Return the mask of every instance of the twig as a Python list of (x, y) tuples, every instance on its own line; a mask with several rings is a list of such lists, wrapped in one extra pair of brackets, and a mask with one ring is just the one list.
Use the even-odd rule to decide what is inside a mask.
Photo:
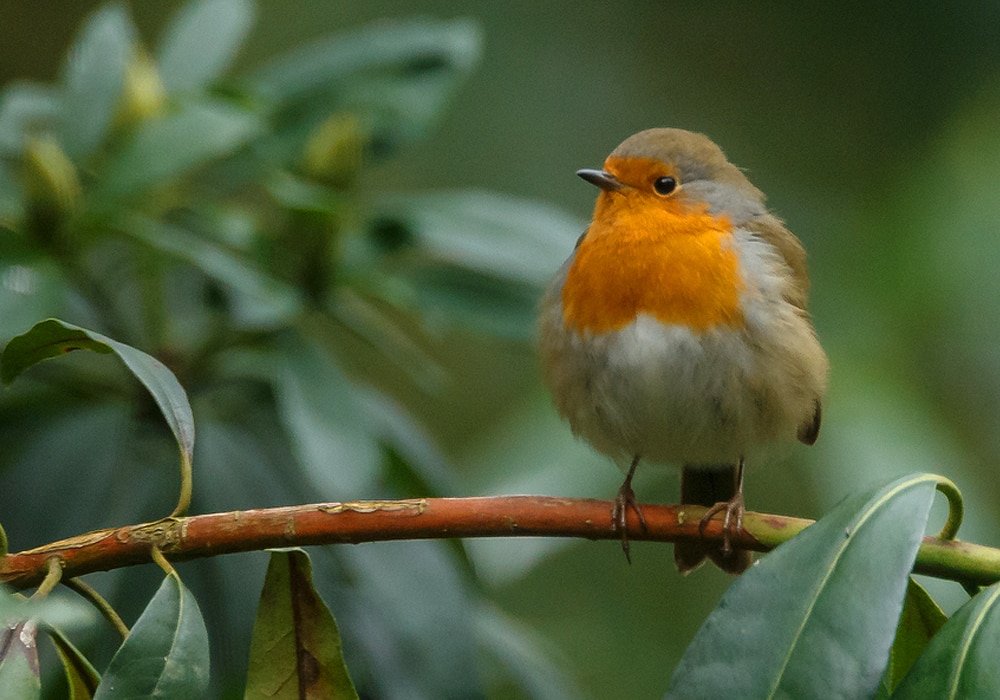
[[(38, 585), (44, 579), (50, 557), (59, 557), (66, 578), (150, 562), (152, 546), (158, 548), (168, 560), (177, 561), (278, 547), (420, 539), (537, 536), (619, 540), (621, 535), (612, 528), (610, 501), (527, 496), (436, 498), (406, 500), (323, 503), (192, 516), (92, 532), (0, 558), (0, 581), (17, 590)], [(914, 571), (966, 583), (987, 585), (1000, 579), (1000, 550), (964, 542), (925, 537)], [(694, 541), (700, 538), (722, 543), (722, 521), (711, 521), (699, 535), (699, 522), (706, 509), (693, 506), (642, 505), (647, 527), (643, 530), (630, 510), (628, 539), (635, 541)], [(798, 533), (813, 521), (776, 515), (746, 513), (743, 530), (731, 537), (732, 546), (765, 552)]]

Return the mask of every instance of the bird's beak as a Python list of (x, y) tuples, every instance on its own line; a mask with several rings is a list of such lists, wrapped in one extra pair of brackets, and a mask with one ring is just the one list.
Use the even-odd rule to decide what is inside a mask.
[(610, 173), (604, 170), (590, 169), (582, 169), (575, 172), (579, 177), (605, 191), (616, 191), (622, 188), (623, 184)]

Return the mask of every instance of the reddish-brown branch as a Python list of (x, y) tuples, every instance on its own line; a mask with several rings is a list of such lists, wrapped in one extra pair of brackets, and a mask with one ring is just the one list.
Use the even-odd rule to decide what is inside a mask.
[[(61, 558), (66, 578), (150, 561), (150, 548), (155, 545), (173, 561), (279, 547), (433, 538), (535, 536), (611, 539), (620, 537), (611, 525), (611, 501), (524, 496), (470, 498), (433, 498), (408, 500), (323, 503), (192, 516), (93, 532), (17, 553), (0, 560), (0, 581), (18, 589), (35, 586), (44, 574), (46, 560), (54, 556)], [(629, 523), (631, 539), (670, 541), (699, 537), (698, 522), (704, 509), (654, 505), (644, 505), (647, 530), (643, 532), (631, 511)], [(762, 549), (749, 534), (742, 533), (732, 540), (735, 546)], [(721, 538), (721, 524), (714, 522), (705, 527), (705, 538)]]
[[(410, 539), (530, 536), (618, 539), (619, 535), (611, 526), (611, 501), (524, 496), (468, 498), (444, 498), (316, 504), (200, 515), (97, 531), (9, 555), (0, 560), (0, 581), (17, 590), (37, 585), (44, 578), (49, 558), (58, 557), (64, 567), (63, 578), (150, 562), (150, 549), (156, 545), (169, 559), (176, 561), (277, 547), (369, 542)], [(722, 522), (713, 520), (699, 533), (699, 522), (706, 509), (692, 506), (642, 505), (648, 529), (642, 530), (633, 511), (628, 513), (629, 537), (634, 540), (671, 541), (703, 539), (722, 542)], [(747, 513), (743, 530), (731, 538), (734, 547), (764, 551), (789, 538), (812, 522), (781, 516)], [(943, 542), (929, 538), (926, 544), (950, 561), (959, 556), (979, 562), (984, 552), (998, 554), (996, 550), (965, 543)], [(992, 572), (970, 574), (967, 568), (960, 571), (962, 580), (997, 579)], [(939, 556), (934, 574), (943, 575)]]

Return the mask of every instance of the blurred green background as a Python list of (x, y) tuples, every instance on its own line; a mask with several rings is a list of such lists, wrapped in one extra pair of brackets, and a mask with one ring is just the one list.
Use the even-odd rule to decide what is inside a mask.
[[(527, 2), (341, 2), (271, 0), (257, 5), (257, 19), (228, 75), (243, 76), (275, 56), (313, 39), (391, 17), (471, 18), (483, 39), (479, 60), (428, 133), (362, 170), (355, 186), (361, 202), (392, 194), (485, 189), (557, 207), (552, 239), (523, 253), (557, 267), (590, 216), (594, 190), (572, 174), (580, 167), (596, 167), (623, 138), (644, 127), (677, 126), (709, 134), (762, 190), (810, 252), (814, 320), (833, 367), (822, 433), (814, 449), (795, 447), (770, 463), (748, 465), (747, 499), (750, 509), (816, 518), (845, 495), (893, 474), (930, 470), (953, 478), (966, 495), (969, 516), (961, 537), (1000, 546), (1000, 491), (993, 486), (1000, 450), (1000, 118), (1000, 5), (993, 3), (828, 4)], [(490, 697), (658, 697), (681, 652), (730, 580), (713, 569), (679, 577), (664, 546), (636, 543), (630, 568), (615, 543), (519, 541), (467, 542), (464, 553), (412, 543), (352, 548), (329, 575), (343, 578), (327, 598), (345, 633), (349, 662), (373, 697), (403, 697), (404, 691), (378, 674), (408, 678), (400, 653), (449, 646), (437, 626), (452, 594), (473, 598), (478, 649), (475, 671), (449, 669), (447, 659), (426, 662), (427, 685), (407, 687), (426, 698), (480, 693)], [(349, 371), (400, 403), (427, 435), (425, 459), (447, 473), (432, 490), (452, 495), (527, 493), (611, 498), (621, 474), (573, 438), (549, 405), (526, 333), (489, 334), (475, 324), (437, 320), (431, 307), (418, 321), (417, 345), (440, 371), (415, 377), (355, 345), (342, 348)], [(0, 517), (16, 550), (104, 523), (110, 469), (92, 465), (142, 461), (140, 482), (170, 493), (172, 471), (136, 447), (122, 447), (121, 417), (46, 411), (34, 426), (61, 422), (66, 449), (30, 447), (16, 387), (1, 402)], [(53, 82), (80, 22), (100, 3), (6, 1), (0, 5), (0, 87), (24, 80)], [(231, 623), (210, 629), (218, 666), (238, 674), (218, 692), (237, 686), (249, 615), (263, 575), (263, 556), (216, 560), (191, 575), (200, 603)], [(277, 451), (259, 472), (242, 468), (252, 448), (209, 428), (195, 472), (199, 496), (224, 483), (253, 482), (195, 505), (242, 509), (278, 501), (271, 483), (301, 479)], [(130, 13), (145, 46), (153, 46), (181, 2), (130, 4)], [(675, 501), (676, 473), (641, 469), (635, 485), (641, 501)], [(64, 480), (71, 470), (92, 516), (67, 521), (55, 481)], [(105, 576), (105, 584), (152, 594), (157, 573), (128, 571)], [(41, 317), (23, 318), (8, 298), (0, 309), (0, 340), (21, 332)], [(230, 408), (262, 432), (272, 425), (268, 412), (244, 403)], [(374, 623), (369, 614), (373, 594), (367, 584), (401, 607)], [(432, 478), (396, 481), (389, 493), (416, 497)], [(931, 590), (948, 609), (963, 599), (958, 587), (940, 583)], [(36, 301), (29, 308), (78, 322), (64, 303)], [(239, 595), (217, 584), (239, 570), (252, 580)], [(198, 477), (213, 459), (226, 462), (223, 478)], [(514, 238), (497, 241), (497, 255), (520, 255)], [(23, 465), (34, 460), (53, 471), (31, 476)], [(62, 371), (63, 392), (74, 386), (74, 371)], [(334, 488), (309, 500), (340, 497)]]

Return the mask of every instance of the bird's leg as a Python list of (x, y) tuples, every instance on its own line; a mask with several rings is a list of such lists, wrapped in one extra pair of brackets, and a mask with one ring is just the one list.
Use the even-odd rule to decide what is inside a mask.
[(646, 523), (643, 512), (639, 506), (631, 484), (633, 477), (640, 459), (640, 455), (635, 455), (625, 478), (617, 494), (612, 512), (612, 519), (613, 527), (619, 531), (621, 538), (621, 544), (627, 560), (631, 565), (630, 550), (627, 529), (627, 511), (630, 506), (636, 512), (643, 530), (647, 529)]
[(742, 529), (745, 506), (743, 491), (744, 460), (741, 456), (737, 466), (737, 476), (735, 492), (729, 500), (716, 503), (708, 509), (699, 524), (699, 532), (703, 537), (705, 527), (717, 513), (724, 512), (723, 527), (723, 541), (721, 552), (727, 556), (732, 552), (731, 539), (732, 533)]

